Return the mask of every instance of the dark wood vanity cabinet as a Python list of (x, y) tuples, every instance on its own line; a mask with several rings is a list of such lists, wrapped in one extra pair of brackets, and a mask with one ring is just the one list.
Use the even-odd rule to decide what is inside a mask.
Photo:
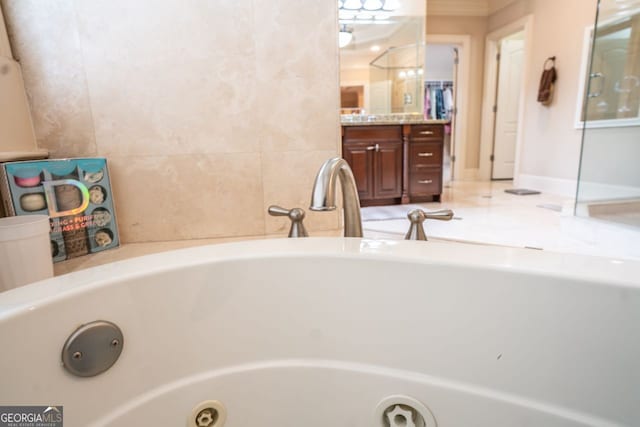
[(382, 205), (439, 200), (442, 189), (442, 168), (444, 129), (441, 124), (415, 124), (411, 125), (382, 125), (342, 126), (343, 156), (353, 170), (362, 206)]
[(435, 125), (412, 125), (409, 134), (408, 172), (409, 178), (408, 186), (409, 198), (413, 202), (440, 201), (442, 190), (443, 156), (444, 136), (444, 126), (440, 124)]
[(381, 205), (399, 203), (402, 195), (403, 143), (401, 131), (398, 126), (364, 126), (360, 127), (345, 127), (343, 134), (343, 156), (353, 170), (360, 199), (362, 206)]

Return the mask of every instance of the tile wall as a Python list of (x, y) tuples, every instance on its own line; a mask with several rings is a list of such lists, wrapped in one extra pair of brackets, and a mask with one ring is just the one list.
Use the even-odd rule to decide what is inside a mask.
[[(336, 2), (244, 1), (164, 0), (60, 0), (52, 3), (38, 0), (1, 0), (15, 57), (21, 62), (39, 146), (50, 150), (52, 157), (103, 156), (109, 160), (122, 242), (139, 242), (288, 233), (287, 219), (269, 217), (265, 211), (270, 204), (308, 207), (314, 175), (323, 161), (339, 153), (340, 136)], [(311, 234), (339, 229), (338, 213), (307, 213), (307, 227)]]

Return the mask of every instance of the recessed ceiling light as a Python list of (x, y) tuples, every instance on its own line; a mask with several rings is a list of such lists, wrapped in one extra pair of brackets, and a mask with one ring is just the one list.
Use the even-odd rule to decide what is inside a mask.
[(376, 52), (380, 51), (380, 46), (378, 45), (374, 45), (370, 47), (370, 49), (372, 52)]

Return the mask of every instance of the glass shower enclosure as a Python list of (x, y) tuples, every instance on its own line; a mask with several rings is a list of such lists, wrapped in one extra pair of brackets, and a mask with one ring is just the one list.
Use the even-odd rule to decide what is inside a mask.
[(422, 113), (423, 105), (424, 43), (415, 43), (414, 44), (398, 47), (392, 47), (388, 49), (370, 63), (371, 114), (379, 114)]
[(640, 6), (640, 0), (599, 0), (598, 13), (595, 26), (587, 31), (585, 37), (586, 43), (590, 48), (586, 57), (587, 70), (579, 122), (583, 129), (582, 147), (576, 199), (576, 215), (610, 221), (640, 227)]

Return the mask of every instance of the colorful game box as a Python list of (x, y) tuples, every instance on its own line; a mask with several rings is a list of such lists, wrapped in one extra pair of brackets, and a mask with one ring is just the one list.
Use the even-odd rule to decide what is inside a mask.
[(106, 159), (102, 158), (78, 158), (69, 159), (11, 162), (0, 164), (0, 191), (6, 215), (19, 215), (42, 214), (49, 216), (51, 227), (51, 249), (54, 262), (98, 252), (119, 246), (119, 238), (114, 206)]

